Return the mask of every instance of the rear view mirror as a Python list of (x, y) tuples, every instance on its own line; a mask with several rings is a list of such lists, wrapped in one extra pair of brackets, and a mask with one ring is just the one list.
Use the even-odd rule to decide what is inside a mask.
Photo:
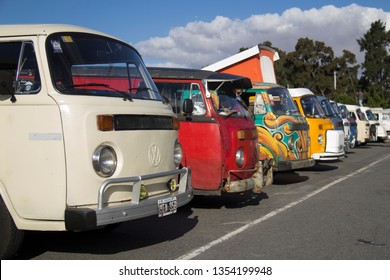
[(191, 115), (193, 112), (194, 108), (194, 104), (192, 100), (190, 99), (185, 99), (183, 103), (183, 107), (182, 109), (185, 115)]

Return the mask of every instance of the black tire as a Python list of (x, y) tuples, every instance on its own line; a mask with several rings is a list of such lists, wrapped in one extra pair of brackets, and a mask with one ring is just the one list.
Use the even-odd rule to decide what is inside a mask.
[(8, 259), (14, 257), (20, 248), (24, 238), (24, 231), (17, 229), (17, 228), (12, 218), (9, 213), (7, 208), (1, 196), (0, 197), (0, 224), (1, 222), (0, 229), (0, 259)]

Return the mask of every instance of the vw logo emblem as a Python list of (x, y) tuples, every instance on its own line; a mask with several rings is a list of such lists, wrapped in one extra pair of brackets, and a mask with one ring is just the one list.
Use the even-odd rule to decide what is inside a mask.
[(156, 145), (154, 144), (150, 146), (148, 154), (149, 161), (151, 164), (151, 165), (155, 167), (159, 165), (161, 161), (161, 155), (159, 147)]

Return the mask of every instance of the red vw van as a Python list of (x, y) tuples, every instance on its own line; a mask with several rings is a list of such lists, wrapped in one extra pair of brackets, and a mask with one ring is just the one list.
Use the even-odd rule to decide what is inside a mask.
[(233, 193), (251, 190), (260, 193), (263, 187), (272, 183), (272, 171), (266, 163), (258, 161), (259, 157), (257, 134), (257, 130), (248, 110), (237, 93), (252, 87), (251, 79), (245, 77), (202, 70), (175, 68), (148, 67), (148, 70), (161, 94), (169, 103), (180, 121), (179, 138), (183, 148), (183, 165), (190, 168), (192, 172), (192, 185), (195, 195), (220, 195), (222, 191)]

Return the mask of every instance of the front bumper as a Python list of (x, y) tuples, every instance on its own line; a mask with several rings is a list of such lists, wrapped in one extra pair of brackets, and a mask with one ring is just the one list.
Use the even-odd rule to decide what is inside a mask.
[(337, 160), (345, 157), (345, 152), (343, 151), (344, 152), (332, 153), (328, 152), (324, 153), (318, 153), (312, 154), (312, 158), (319, 161), (326, 161)]
[[(122, 178), (110, 179), (105, 180), (99, 189), (97, 207), (95, 208), (86, 208), (68, 207), (65, 211), (65, 225), (66, 229), (71, 231), (80, 230), (87, 230), (110, 224), (118, 223), (150, 216), (158, 214), (158, 201), (165, 198), (176, 197), (177, 207), (182, 206), (190, 202), (193, 197), (193, 193), (191, 185), (191, 180), (190, 169), (184, 168), (170, 171), (146, 175)], [(180, 176), (179, 186), (177, 191), (156, 196), (140, 200), (141, 186), (144, 181), (161, 177), (172, 176), (175, 175)], [(105, 194), (107, 189), (116, 184), (122, 184), (124, 183), (133, 183), (132, 188), (132, 193), (133, 199), (126, 203), (122, 203), (118, 206), (107, 206), (103, 203)]]
[(311, 167), (315, 165), (315, 159), (311, 158), (307, 159), (301, 160), (294, 160), (282, 161), (278, 162), (278, 163), (275, 169), (276, 173), (278, 171), (283, 171), (294, 170), (298, 169)]
[[(256, 193), (260, 193), (265, 186), (271, 185), (273, 181), (273, 177), (272, 162), (265, 161), (258, 163), (255, 169), (249, 170), (230, 170), (228, 173), (228, 180), (224, 186), (223, 190), (230, 193), (235, 193), (247, 191), (251, 190)], [(251, 178), (240, 180), (232, 181), (230, 180), (231, 174), (235, 174), (249, 171), (255, 171)]]

